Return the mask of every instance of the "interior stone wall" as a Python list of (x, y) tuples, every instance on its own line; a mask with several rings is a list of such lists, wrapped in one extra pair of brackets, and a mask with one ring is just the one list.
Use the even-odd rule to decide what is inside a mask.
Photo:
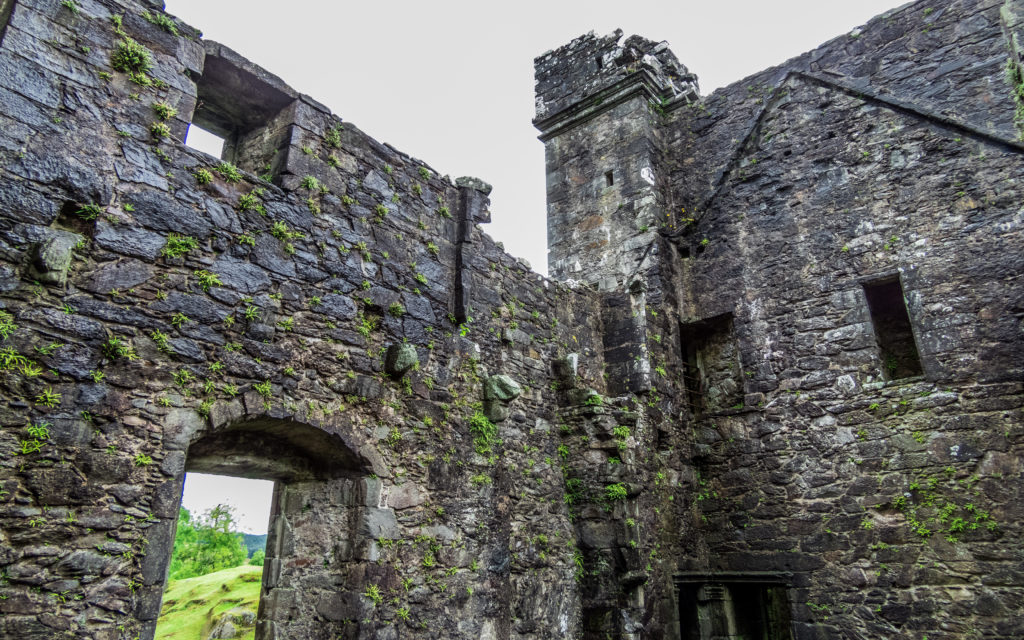
[[(693, 638), (690, 592), (708, 606), (729, 594), (770, 598), (774, 632), (799, 638), (1015, 638), (1023, 635), (1020, 560), (1022, 421), (1021, 152), (1016, 77), (1022, 13), (1017, 1), (908, 4), (803, 56), (701, 98), (694, 78), (661, 42), (590, 34), (538, 58), (538, 124), (547, 143), (553, 273), (579, 282), (556, 283), (531, 272), (484, 233), (490, 187), (478, 179), (441, 176), (427, 164), (373, 140), (320, 104), (147, 2), (27, 0), (0, 4), (8, 18), (0, 50), (0, 635), (23, 638), (147, 638), (155, 629), (185, 471), (208, 470), (273, 479), (277, 484), (258, 628), (263, 638)], [(895, 278), (901, 282), (922, 375), (907, 377), (885, 368), (864, 287)], [(181, 143), (200, 97), (214, 107), (196, 117), (235, 133), (241, 171)], [(715, 401), (698, 408), (691, 397), (689, 344), (699, 335), (702, 383)], [(128, 73), (116, 53), (135, 41), (147, 52), (150, 67)]]

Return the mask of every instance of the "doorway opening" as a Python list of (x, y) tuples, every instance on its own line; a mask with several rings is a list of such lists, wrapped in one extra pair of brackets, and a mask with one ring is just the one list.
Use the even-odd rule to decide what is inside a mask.
[(739, 574), (695, 575), (676, 576), (681, 638), (685, 640), (714, 640), (725, 638), (732, 640), (792, 640), (793, 636), (787, 585), (781, 576), (762, 574)]
[(155, 638), (159, 640), (187, 637), (254, 637), (259, 605), (267, 536), (275, 485), (273, 481), (198, 473), (186, 473), (179, 515), (160, 617), (157, 623)]
[[(337, 639), (350, 637), (359, 627), (349, 622), (363, 618), (361, 595), (348, 588), (347, 576), (361, 564), (372, 541), (368, 510), (378, 512), (380, 485), (369, 475), (369, 461), (355, 453), (338, 433), (286, 418), (260, 416), (193, 433), (186, 447), (182, 472), (176, 477), (177, 497), (182, 495), (186, 475), (213, 474), (217, 489), (237, 478), (269, 481), (273, 488), (268, 515), (263, 516), (267, 534), (261, 575), (256, 575), (257, 568), (235, 567), (235, 582), (212, 585), (226, 592), (236, 588), (248, 589), (252, 606), (223, 617), (231, 607), (211, 608), (207, 603), (199, 627), (212, 631), (214, 625), (223, 625), (217, 637), (239, 637), (257, 640)], [(154, 534), (143, 572), (150, 576), (145, 599), (137, 607), (139, 618), (146, 622), (142, 640), (166, 637), (164, 626), (171, 617), (159, 615), (181, 604), (164, 587), (171, 572), (180, 569), (183, 563), (172, 560), (176, 526), (205, 527), (229, 532), (254, 515), (215, 506), (210, 511), (190, 512), (187, 519), (164, 522)], [(178, 514), (182, 502), (175, 498), (170, 507)], [(234, 629), (238, 636), (223, 635)]]

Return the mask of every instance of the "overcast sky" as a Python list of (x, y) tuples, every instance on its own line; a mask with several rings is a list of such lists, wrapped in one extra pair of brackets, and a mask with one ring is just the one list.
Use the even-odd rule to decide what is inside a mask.
[(492, 223), (485, 228), (514, 255), (527, 259), (535, 270), (546, 273), (546, 244), (543, 146), (531, 124), (534, 105), (533, 58), (591, 30), (603, 35), (619, 28), (657, 41), (667, 40), (679, 60), (699, 76), (702, 94), (779, 63), (859, 26), (875, 15), (905, 3), (900, 0), (734, 0), (727, 2), (680, 0), (666, 2), (591, 0), (584, 2), (563, 0), (496, 2), (452, 0), (330, 2), (309, 0), (167, 0), (167, 11), (284, 79), (294, 88), (317, 99), (373, 137), (429, 164), (441, 174), (476, 176), (492, 184)]

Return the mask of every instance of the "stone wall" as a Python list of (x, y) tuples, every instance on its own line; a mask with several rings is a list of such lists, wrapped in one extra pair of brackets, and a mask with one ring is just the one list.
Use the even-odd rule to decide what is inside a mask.
[[(741, 407), (690, 417), (695, 439), (693, 466), (701, 478), (690, 497), (699, 537), (680, 571), (725, 576), (754, 571), (786, 576), (796, 637), (1010, 638), (1020, 636), (1023, 595), (1019, 570), (1024, 352), (1021, 347), (1021, 147), (1015, 125), (1012, 89), (1004, 77), (1010, 50), (999, 18), (1021, 10), (1015, 2), (917, 3), (889, 13), (809, 54), (714, 93), (697, 104), (673, 111), (668, 137), (676, 204), (694, 210), (695, 219), (678, 238), (681, 316), (701, 320), (731, 313), (747, 396)], [(916, 368), (885, 352), (885, 323), (873, 323), (865, 291), (893, 279), (901, 283), (912, 334), (906, 359), (920, 359)], [(898, 328), (889, 334), (907, 345)]]
[[(606, 165), (647, 144), (657, 235), (637, 212), (603, 219), (612, 247), (580, 246), (576, 266), (647, 300), (630, 322), (605, 323), (608, 371), (628, 372), (631, 359), (650, 372), (645, 384), (629, 386), (644, 406), (643, 469), (656, 472), (638, 498), (657, 513), (673, 513), (671, 524), (652, 521), (658, 553), (674, 568), (676, 611), (657, 611), (672, 596), (656, 570), (647, 582), (644, 628), (653, 637), (747, 637), (754, 606), (772, 637), (1017, 637), (1024, 598), (1019, 572), (1022, 387), (1020, 217), (1021, 164), (1014, 67), (1019, 57), (1021, 7), (1013, 2), (918, 3), (892, 11), (814, 51), (697, 100), (652, 86), (631, 113), (647, 108), (645, 130), (627, 128), (640, 119), (602, 98), (626, 79), (607, 80), (608, 69), (578, 64), (552, 81), (550, 53), (538, 59), (538, 104), (557, 104), (567, 125), (548, 133), (558, 118), (549, 108), (537, 122), (548, 147), (549, 234), (553, 251), (591, 233), (586, 211), (600, 210), (603, 194), (593, 189)], [(638, 613), (621, 604), (620, 614), (589, 621), (584, 600), (585, 629), (594, 636), (629, 633)], [(554, 54), (573, 61), (619, 32), (604, 39), (585, 35)], [(623, 163), (623, 181), (640, 180), (639, 168)], [(629, 349), (608, 348), (616, 330), (623, 338)], [(559, 97), (558, 87), (573, 87), (576, 102)]]
[[(15, 2), (0, 50), (3, 111), (0, 267), (3, 274), (3, 391), (0, 476), (0, 635), (27, 638), (150, 638), (159, 609), (185, 471), (202, 471), (271, 479), (277, 482), (257, 632), (261, 638), (388, 638), (418, 633), (457, 637), (561, 637), (577, 635), (580, 604), (575, 591), (574, 540), (557, 451), (559, 406), (569, 400), (556, 386), (551, 363), (575, 353), (577, 384), (603, 389), (599, 301), (533, 274), (483, 233), (489, 187), (478, 180), (441, 177), (427, 165), (377, 142), (225, 47), (196, 39), (195, 32), (147, 3)], [(229, 166), (180, 142), (198, 103), (196, 121), (227, 137)], [(118, 60), (125, 47), (150, 63), (132, 68)]]

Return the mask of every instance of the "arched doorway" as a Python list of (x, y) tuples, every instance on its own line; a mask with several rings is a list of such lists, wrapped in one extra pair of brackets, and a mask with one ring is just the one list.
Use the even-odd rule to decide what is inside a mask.
[[(369, 538), (362, 533), (367, 507), (376, 510), (380, 484), (373, 477), (371, 463), (354, 452), (341, 436), (293, 419), (257, 417), (198, 432), (190, 436), (183, 467), (176, 480), (178, 507), (185, 473), (192, 472), (268, 480), (275, 482), (256, 628), (256, 640), (308, 639), (349, 637), (357, 628), (348, 621), (359, 617), (354, 609), (351, 617), (338, 614), (339, 593), (345, 591), (345, 583)], [(159, 573), (158, 592), (163, 590), (177, 523), (167, 522), (154, 534), (150, 573)], [(153, 637), (160, 603), (154, 613), (152, 605), (145, 619), (151, 620), (143, 637)], [(332, 608), (325, 616), (324, 606)]]

